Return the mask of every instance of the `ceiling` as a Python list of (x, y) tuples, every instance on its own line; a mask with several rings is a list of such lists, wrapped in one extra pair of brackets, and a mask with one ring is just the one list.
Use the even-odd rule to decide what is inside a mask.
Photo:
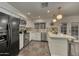
[[(30, 15), (30, 16), (35, 17), (41, 16), (39, 17), (46, 19), (47, 18), (51, 18), (51, 15), (46, 12), (49, 10), (55, 10), (59, 7), (61, 6), (63, 10), (64, 14), (64, 16), (70, 16), (75, 15), (79, 15), (79, 3), (77, 2), (48, 2), (48, 7), (46, 7), (42, 8), (41, 3), (43, 2), (7, 2), (17, 9), (22, 13), (25, 15), (27, 15), (28, 12), (32, 13)], [(52, 14), (53, 14), (53, 13), (52, 12)]]

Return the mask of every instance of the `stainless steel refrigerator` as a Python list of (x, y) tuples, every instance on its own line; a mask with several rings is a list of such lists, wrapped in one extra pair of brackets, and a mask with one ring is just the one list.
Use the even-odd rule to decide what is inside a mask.
[[(10, 55), (15, 56), (13, 55), (18, 55), (19, 49), (19, 19), (11, 16), (4, 13), (0, 12), (0, 36), (2, 37), (3, 35), (4, 39), (2, 39), (4, 40), (0, 39), (0, 55)], [(5, 36), (5, 37), (4, 38), (4, 36)]]

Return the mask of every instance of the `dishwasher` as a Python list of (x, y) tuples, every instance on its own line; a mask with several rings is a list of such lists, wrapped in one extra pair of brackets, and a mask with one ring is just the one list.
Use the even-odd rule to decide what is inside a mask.
[(47, 39), (47, 33), (45, 32), (41, 32), (41, 41), (45, 41), (46, 43)]

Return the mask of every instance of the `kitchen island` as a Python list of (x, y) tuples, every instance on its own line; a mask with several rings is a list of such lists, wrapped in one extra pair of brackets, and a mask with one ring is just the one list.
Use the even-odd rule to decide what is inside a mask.
[(77, 39), (71, 36), (67, 35), (66, 35), (59, 33), (58, 34), (54, 34), (50, 32), (48, 32), (48, 43), (51, 55), (52, 56), (68, 56), (69, 54), (69, 42), (72, 42), (70, 41)]

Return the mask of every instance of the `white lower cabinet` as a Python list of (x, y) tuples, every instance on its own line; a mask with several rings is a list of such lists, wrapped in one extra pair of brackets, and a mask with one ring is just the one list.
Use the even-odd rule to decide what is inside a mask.
[(34, 40), (41, 41), (47, 41), (47, 33), (45, 32), (31, 32), (30, 35), (30, 40)]
[(36, 32), (31, 32), (30, 35), (30, 40), (34, 40), (41, 41), (41, 35), (40, 34), (42, 33)]

